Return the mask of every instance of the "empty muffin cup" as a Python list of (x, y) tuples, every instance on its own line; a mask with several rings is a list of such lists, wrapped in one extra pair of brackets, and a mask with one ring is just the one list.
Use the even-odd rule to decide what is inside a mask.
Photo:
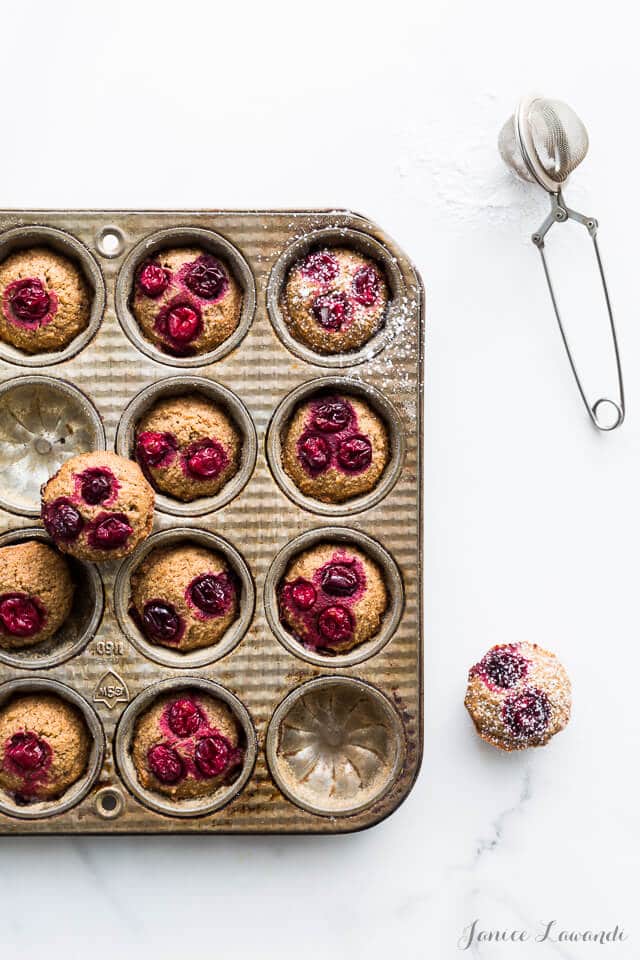
[[(152, 810), (173, 817), (201, 817), (221, 809), (242, 791), (250, 777), (255, 764), (257, 749), (256, 734), (249, 714), (242, 702), (230, 691), (218, 683), (199, 677), (187, 677), (178, 679), (172, 678), (149, 686), (129, 704), (122, 715), (116, 731), (114, 752), (119, 773), (127, 788), (139, 801)], [(159, 697), (173, 693), (186, 696), (191, 692), (221, 701), (230, 710), (239, 730), (242, 753), (242, 761), (233, 780), (222, 784), (213, 792), (206, 796), (177, 799), (163, 795), (141, 784), (132, 755), (137, 723)]]
[(239, 494), (248, 482), (254, 470), (257, 452), (257, 441), (255, 427), (248, 410), (242, 401), (229, 389), (207, 378), (185, 375), (160, 380), (143, 389), (134, 397), (125, 410), (118, 426), (115, 444), (117, 454), (136, 460), (136, 434), (139, 422), (160, 401), (194, 395), (198, 395), (218, 406), (230, 419), (240, 438), (238, 469), (215, 495), (199, 497), (185, 502), (156, 490), (156, 507), (159, 511), (180, 517), (199, 516), (215, 511), (228, 503)]
[(399, 715), (386, 696), (370, 684), (348, 677), (317, 677), (298, 687), (278, 705), (270, 722), (266, 739), (266, 755), (271, 774), (282, 793), (296, 805), (314, 814), (324, 816), (351, 816), (372, 805), (386, 794), (401, 772), (405, 754), (403, 727)]
[[(89, 792), (94, 785), (101, 771), (105, 750), (105, 737), (99, 718), (88, 702), (73, 689), (58, 681), (41, 678), (20, 678), (0, 685), (0, 711), (14, 699), (25, 696), (52, 696), (70, 705), (80, 716), (84, 723), (89, 740), (89, 746), (86, 769), (58, 798), (47, 800), (35, 800), (31, 802), (20, 800), (3, 789), (0, 789), (0, 812), (16, 818), (32, 820), (57, 815), (77, 805)], [(32, 750), (30, 759), (34, 759)]]
[[(104, 605), (104, 589), (100, 575), (95, 565), (83, 562), (71, 557), (65, 557), (75, 587), (70, 614), (54, 635), (41, 643), (21, 649), (0, 649), (0, 662), (12, 667), (33, 670), (54, 667), (78, 655), (95, 635), (101, 622)], [(36, 540), (55, 548), (45, 531), (40, 527), (12, 530), (0, 536), (0, 547)]]
[[(251, 623), (255, 606), (255, 588), (249, 568), (240, 553), (226, 540), (210, 532), (195, 528), (176, 528), (154, 534), (132, 554), (119, 568), (114, 585), (114, 608), (121, 628), (137, 649), (148, 659), (168, 667), (186, 669), (198, 668), (217, 661), (234, 649), (246, 633)], [(214, 552), (223, 558), (234, 578), (239, 592), (238, 615), (220, 639), (211, 645), (183, 651), (150, 642), (131, 615), (131, 579), (152, 551), (162, 548), (183, 546), (191, 544)]]
[[(352, 366), (362, 363), (374, 357), (401, 328), (407, 309), (407, 293), (405, 284), (395, 258), (383, 245), (371, 236), (360, 231), (341, 227), (330, 227), (308, 233), (298, 239), (286, 248), (273, 267), (269, 278), (267, 290), (267, 305), (270, 318), (277, 334), (286, 347), (295, 355), (309, 363), (319, 366), (337, 368)], [(374, 262), (385, 279), (390, 294), (381, 324), (368, 340), (360, 347), (349, 352), (339, 353), (320, 353), (296, 338), (287, 322), (283, 299), (283, 294), (290, 271), (295, 265), (309, 254), (332, 248), (351, 250)]]
[(24, 376), (7, 381), (0, 386), (0, 507), (13, 513), (29, 516), (40, 516), (40, 492), (42, 484), (59, 469), (64, 461), (75, 455), (93, 450), (104, 450), (106, 446), (104, 427), (99, 414), (87, 397), (73, 385), (61, 380), (43, 376)]
[(12, 254), (26, 249), (46, 247), (67, 258), (79, 267), (90, 292), (91, 302), (87, 326), (60, 350), (48, 350), (32, 354), (0, 340), (0, 358), (14, 364), (32, 368), (52, 365), (68, 360), (84, 348), (95, 335), (101, 323), (105, 306), (105, 286), (103, 276), (95, 258), (81, 242), (71, 235), (56, 228), (40, 226), (26, 226), (12, 228), (0, 234), (0, 264)]
[[(159, 231), (144, 239), (134, 247), (126, 258), (118, 275), (115, 294), (115, 302), (118, 318), (126, 335), (139, 350), (152, 359), (161, 363), (177, 367), (192, 367), (205, 366), (222, 358), (239, 345), (251, 326), (256, 305), (255, 282), (250, 268), (240, 251), (222, 236), (206, 229), (191, 227), (179, 227)], [(131, 309), (131, 301), (139, 268), (161, 250), (195, 247), (220, 260), (230, 272), (240, 287), (242, 299), (239, 321), (232, 333), (216, 347), (208, 352), (177, 356), (165, 352), (145, 337)]]
[[(284, 397), (274, 412), (267, 431), (266, 450), (269, 465), (274, 478), (283, 491), (291, 500), (304, 509), (323, 516), (336, 517), (351, 515), (368, 509), (378, 503), (392, 490), (402, 471), (405, 455), (404, 433), (400, 416), (392, 404), (377, 390), (368, 384), (345, 377), (336, 376), (316, 379), (300, 385)], [(376, 484), (370, 491), (338, 503), (328, 503), (303, 493), (285, 470), (283, 464), (283, 448), (286, 435), (291, 419), (299, 406), (324, 394), (351, 395), (365, 402), (380, 418), (387, 430), (389, 455), (387, 464)]]
[[(272, 630), (284, 647), (297, 657), (317, 666), (328, 668), (342, 668), (363, 662), (381, 651), (393, 636), (401, 619), (404, 605), (404, 593), (401, 574), (391, 555), (375, 540), (356, 530), (338, 527), (327, 527), (308, 531), (286, 544), (275, 557), (267, 573), (264, 588), (264, 603), (266, 616)], [(304, 645), (282, 622), (279, 604), (279, 590), (290, 563), (303, 552), (325, 544), (334, 544), (355, 547), (373, 561), (381, 573), (387, 593), (387, 604), (378, 632), (366, 641), (345, 652), (332, 653), (327, 650), (323, 651)]]

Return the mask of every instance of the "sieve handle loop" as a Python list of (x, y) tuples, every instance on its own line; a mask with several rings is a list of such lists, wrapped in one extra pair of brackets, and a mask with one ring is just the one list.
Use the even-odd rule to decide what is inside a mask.
[[(565, 203), (560, 189), (555, 193), (550, 193), (551, 210), (538, 230), (532, 236), (532, 241), (539, 250), (552, 303), (571, 369), (583, 402), (593, 424), (600, 431), (612, 431), (623, 423), (625, 416), (625, 401), (623, 377), (617, 335), (609, 293), (597, 239), (598, 223), (595, 218), (585, 216), (568, 207)], [(592, 404), (589, 402), (576, 366), (562, 320), (545, 252), (545, 238), (554, 224), (567, 222), (573, 220), (586, 228), (592, 241), (604, 295), (615, 358), (618, 383), (618, 401), (603, 397)], [(616, 421), (608, 425), (599, 422), (598, 411), (605, 404), (612, 405), (616, 411)]]

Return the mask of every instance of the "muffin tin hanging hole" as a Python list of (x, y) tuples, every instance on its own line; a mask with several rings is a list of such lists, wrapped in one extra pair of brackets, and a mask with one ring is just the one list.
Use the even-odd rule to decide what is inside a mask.
[(0, 507), (16, 514), (35, 517), (40, 515), (40, 489), (43, 483), (59, 469), (63, 462), (73, 456), (93, 450), (104, 450), (106, 446), (105, 430), (100, 415), (87, 397), (71, 384), (64, 381), (43, 376), (24, 376), (4, 382), (0, 387)]
[[(401, 417), (393, 405), (375, 388), (363, 382), (342, 376), (321, 378), (302, 384), (281, 400), (275, 411), (268, 426), (266, 441), (266, 450), (269, 466), (276, 482), (287, 496), (300, 507), (311, 512), (328, 517), (350, 516), (370, 508), (381, 501), (394, 487), (402, 471), (405, 455), (405, 440)], [(292, 416), (300, 405), (323, 393), (335, 393), (347, 396), (352, 395), (368, 403), (381, 418), (387, 428), (389, 443), (389, 461), (377, 484), (370, 492), (339, 503), (327, 503), (303, 494), (283, 467), (283, 441)]]
[(60, 814), (78, 804), (89, 792), (95, 783), (100, 773), (104, 759), (105, 749), (105, 738), (103, 728), (95, 711), (83, 697), (70, 687), (58, 681), (41, 678), (21, 678), (6, 682), (0, 686), (0, 708), (16, 697), (29, 694), (52, 695), (66, 701), (78, 710), (84, 720), (91, 740), (91, 744), (87, 766), (85, 773), (57, 799), (38, 801), (24, 805), (19, 803), (8, 793), (0, 789), (0, 812), (19, 819), (31, 820), (49, 817)]
[(222, 408), (236, 425), (242, 439), (239, 468), (216, 495), (183, 502), (160, 492), (156, 492), (156, 508), (161, 512), (180, 517), (197, 517), (218, 510), (239, 495), (250, 479), (255, 467), (257, 452), (257, 437), (252, 418), (243, 402), (229, 389), (207, 378), (184, 375), (157, 381), (139, 392), (131, 401), (122, 415), (117, 430), (115, 444), (116, 452), (123, 457), (135, 460), (135, 439), (137, 426), (142, 417), (151, 410), (158, 401), (198, 393)]
[[(139, 242), (128, 254), (118, 275), (115, 293), (115, 303), (118, 319), (126, 335), (138, 350), (157, 362), (176, 367), (201, 367), (222, 359), (240, 344), (250, 328), (256, 308), (256, 293), (254, 277), (248, 264), (238, 249), (223, 237), (213, 231), (194, 227), (178, 227), (159, 231)], [(140, 264), (165, 248), (197, 246), (221, 260), (232, 273), (242, 290), (242, 305), (238, 325), (231, 335), (214, 349), (206, 353), (184, 356), (174, 356), (164, 352), (144, 337), (130, 307), (137, 272)]]
[[(253, 579), (244, 558), (229, 542), (218, 536), (205, 530), (185, 527), (168, 530), (154, 534), (142, 545), (120, 566), (115, 580), (113, 599), (115, 613), (121, 629), (139, 651), (148, 659), (168, 667), (184, 669), (200, 668), (215, 662), (230, 653), (241, 641), (251, 624), (255, 607), (255, 589)], [(130, 580), (132, 576), (146, 557), (154, 550), (161, 547), (177, 546), (190, 543), (216, 552), (224, 557), (240, 585), (239, 615), (219, 641), (211, 646), (181, 652), (150, 643), (133, 620), (129, 612), (131, 596)]]
[(9, 344), (0, 341), (0, 358), (13, 364), (31, 368), (54, 365), (70, 359), (88, 345), (95, 335), (101, 324), (105, 306), (106, 296), (104, 279), (97, 262), (91, 252), (78, 240), (70, 234), (56, 228), (40, 226), (23, 226), (10, 229), (0, 234), (0, 264), (12, 253), (34, 247), (48, 247), (69, 259), (79, 266), (91, 292), (92, 300), (88, 325), (67, 346), (60, 350), (29, 354)]
[[(380, 652), (393, 636), (401, 619), (404, 607), (404, 592), (401, 574), (391, 555), (377, 542), (363, 533), (352, 529), (339, 527), (326, 527), (308, 531), (291, 541), (278, 552), (267, 573), (264, 586), (264, 607), (269, 626), (283, 646), (297, 657), (317, 666), (325, 668), (343, 668), (361, 663)], [(302, 552), (325, 543), (350, 544), (369, 556), (379, 567), (383, 576), (388, 596), (388, 604), (379, 632), (369, 640), (344, 653), (322, 653), (304, 646), (281, 622), (278, 599), (279, 586), (291, 561)]]
[[(95, 565), (66, 556), (75, 587), (71, 612), (67, 619), (53, 636), (42, 643), (22, 649), (0, 649), (0, 662), (12, 667), (22, 669), (47, 669), (58, 665), (78, 655), (95, 635), (101, 622), (104, 608), (104, 589), (101, 577)], [(13, 530), (0, 536), (0, 547), (36, 540), (56, 548), (42, 527)]]
[(101, 256), (110, 259), (118, 258), (122, 253), (125, 247), (125, 238), (122, 232), (118, 227), (109, 225), (102, 228), (96, 236), (95, 243), (97, 249)]
[[(154, 811), (168, 816), (185, 818), (206, 816), (224, 807), (243, 790), (253, 771), (257, 753), (257, 742), (255, 730), (250, 716), (244, 704), (230, 691), (219, 683), (199, 677), (186, 677), (166, 680), (150, 685), (132, 701), (124, 711), (116, 729), (114, 754), (119, 773), (128, 790), (143, 804)], [(161, 695), (171, 692), (186, 694), (190, 692), (205, 694), (226, 704), (231, 710), (241, 731), (244, 759), (239, 774), (233, 782), (221, 786), (209, 797), (186, 799), (172, 799), (145, 787), (139, 781), (131, 753), (137, 720)]]
[(125, 801), (121, 792), (111, 787), (107, 787), (97, 791), (94, 802), (96, 812), (102, 819), (109, 820), (117, 819), (123, 813), (125, 806)]
[(296, 805), (316, 815), (333, 817), (354, 815), (378, 801), (391, 787), (399, 775), (404, 762), (405, 742), (402, 723), (396, 710), (385, 696), (373, 686), (360, 680), (340, 676), (316, 678), (298, 687), (283, 700), (273, 714), (266, 737), (266, 756), (271, 773), (279, 789)]

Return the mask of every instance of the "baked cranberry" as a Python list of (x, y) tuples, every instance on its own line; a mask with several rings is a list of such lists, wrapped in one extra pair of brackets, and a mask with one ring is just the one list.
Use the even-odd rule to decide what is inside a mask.
[(506, 689), (513, 687), (525, 676), (528, 668), (528, 661), (518, 653), (514, 645), (493, 648), (485, 655), (478, 666), (478, 673), (488, 682), (499, 688)]
[(177, 736), (183, 738), (188, 737), (196, 733), (202, 723), (203, 719), (202, 715), (198, 707), (193, 700), (187, 698), (183, 698), (173, 702), (169, 707), (167, 713), (167, 723), (173, 733)]
[(343, 293), (334, 291), (317, 297), (312, 306), (312, 312), (319, 325), (330, 331), (339, 331), (351, 316), (351, 305), (347, 296)]
[(184, 777), (184, 766), (181, 758), (175, 749), (165, 744), (157, 744), (149, 749), (147, 757), (149, 767), (157, 779), (163, 783), (170, 784), (176, 783)]
[(39, 278), (26, 278), (15, 282), (10, 286), (7, 298), (12, 312), (19, 321), (29, 324), (37, 324), (43, 320), (51, 310), (51, 299), (42, 282)]
[(502, 719), (516, 739), (527, 739), (541, 736), (547, 729), (551, 714), (551, 707), (548, 696), (541, 690), (530, 687), (518, 693), (513, 694), (505, 700), (502, 709)]
[(44, 610), (37, 600), (24, 594), (14, 593), (0, 596), (0, 628), (10, 635), (20, 637), (29, 637), (35, 635), (42, 627), (46, 618)]
[(339, 270), (339, 264), (335, 256), (327, 251), (318, 251), (309, 254), (305, 259), (301, 268), (301, 273), (310, 279), (320, 282), (329, 282), (337, 277)]
[(370, 266), (366, 266), (359, 269), (354, 276), (352, 284), (354, 298), (362, 305), (369, 306), (376, 302), (379, 292), (379, 277), (375, 269)]
[(93, 521), (87, 535), (87, 540), (91, 548), (105, 550), (114, 550), (123, 546), (134, 531), (123, 513), (113, 513), (111, 514), (101, 514)]
[(229, 608), (233, 587), (229, 578), (224, 572), (220, 574), (205, 574), (198, 577), (191, 583), (188, 589), (188, 597), (197, 608), (209, 615), (221, 615)]
[(351, 612), (345, 607), (336, 605), (325, 608), (318, 618), (318, 628), (323, 637), (329, 641), (335, 643), (343, 642), (352, 636), (354, 629), (354, 621)]
[(68, 498), (59, 498), (44, 506), (42, 515), (45, 528), (51, 537), (58, 542), (70, 543), (76, 540), (83, 528), (84, 524), (83, 518), (78, 510)]
[(177, 440), (172, 434), (152, 431), (145, 431), (138, 435), (136, 442), (136, 457), (141, 465), (145, 467), (166, 467), (173, 461), (177, 447)]
[(322, 588), (327, 595), (347, 597), (351, 596), (358, 590), (360, 583), (358, 575), (353, 565), (348, 563), (331, 563), (324, 568), (321, 579)]
[(167, 342), (167, 347), (178, 353), (188, 352), (189, 344), (199, 336), (202, 328), (201, 313), (196, 305), (175, 303), (160, 311), (154, 325), (155, 329)]
[(98, 468), (89, 468), (81, 474), (81, 494), (86, 503), (94, 506), (104, 502), (113, 494), (113, 474), (109, 471)]
[(143, 632), (151, 642), (178, 643), (184, 631), (184, 623), (172, 604), (159, 600), (152, 600), (145, 604), (141, 620)]
[(213, 439), (204, 438), (191, 444), (184, 455), (185, 466), (188, 473), (193, 477), (200, 479), (212, 479), (216, 477), (224, 470), (228, 463), (228, 458), (225, 450), (221, 443)]
[(370, 466), (372, 459), (372, 448), (370, 440), (364, 436), (353, 436), (342, 441), (338, 447), (337, 456), (338, 463), (344, 470), (358, 472), (366, 469)]
[(349, 404), (338, 398), (329, 398), (317, 403), (314, 408), (312, 419), (314, 426), (322, 432), (335, 433), (345, 429), (351, 421), (351, 410)]
[(305, 467), (313, 474), (317, 474), (321, 473), (327, 469), (330, 463), (331, 457), (331, 449), (329, 444), (325, 438), (316, 434), (308, 434), (299, 440), (298, 445), (298, 454), (299, 458)]
[(287, 585), (289, 594), (293, 603), (300, 609), (305, 610), (311, 609), (315, 604), (317, 595), (314, 585), (309, 581), (303, 578), (299, 578)]
[(225, 271), (219, 261), (211, 255), (204, 255), (190, 265), (183, 276), (183, 281), (190, 291), (202, 299), (211, 300), (218, 299), (227, 288), (227, 279)]
[(143, 265), (139, 272), (137, 281), (140, 288), (147, 297), (154, 299), (160, 297), (167, 287), (170, 281), (170, 272), (153, 261), (150, 261)]
[(194, 753), (195, 764), (200, 772), (204, 777), (214, 777), (223, 773), (227, 768), (229, 764), (231, 745), (227, 739), (220, 735), (215, 734), (198, 740)]
[(51, 749), (46, 741), (31, 732), (13, 734), (6, 748), (5, 753), (6, 758), (22, 772), (26, 775), (31, 774), (43, 768), (51, 756)]

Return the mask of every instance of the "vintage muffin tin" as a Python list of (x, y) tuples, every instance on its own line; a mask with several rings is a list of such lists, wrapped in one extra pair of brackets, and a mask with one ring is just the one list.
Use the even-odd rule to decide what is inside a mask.
[[(17, 248), (49, 244), (80, 265), (94, 294), (89, 328), (62, 352), (30, 357), (0, 343), (0, 546), (27, 537), (47, 538), (38, 520), (38, 486), (69, 455), (88, 449), (113, 449), (128, 456), (136, 420), (156, 397), (198, 390), (222, 403), (244, 437), (240, 472), (218, 496), (183, 505), (159, 495), (152, 538), (127, 560), (99, 566), (73, 563), (78, 588), (72, 616), (53, 643), (23, 653), (0, 651), (0, 705), (15, 693), (50, 688), (80, 707), (94, 741), (86, 776), (57, 801), (21, 807), (0, 790), (0, 833), (341, 833), (372, 826), (393, 812), (412, 789), (422, 753), (421, 468), (424, 290), (411, 262), (375, 224), (351, 212), (0, 212), (0, 260)], [(225, 700), (236, 714), (246, 746), (245, 762), (235, 782), (204, 801), (174, 804), (142, 790), (132, 770), (128, 748), (137, 713), (166, 689), (206, 689)], [(371, 554), (384, 571), (391, 601), (379, 637), (348, 654), (326, 659), (300, 647), (278, 622), (274, 591), (284, 566), (297, 551), (323, 538), (354, 543)], [(130, 573), (153, 544), (184, 539), (207, 543), (226, 554), (242, 584), (241, 616), (218, 647), (181, 655), (148, 645), (126, 613)], [(244, 290), (243, 311), (236, 334), (206, 357), (167, 357), (140, 337), (127, 302), (138, 262), (164, 245), (201, 245), (226, 260)], [(343, 505), (325, 505), (301, 495), (280, 468), (280, 434), (295, 404), (327, 386), (363, 395), (384, 417), (390, 430), (392, 458), (375, 492)], [(358, 352), (330, 357), (316, 354), (291, 339), (279, 304), (287, 267), (314, 247), (328, 245), (350, 246), (377, 260), (387, 275), (391, 297), (385, 328)]]

